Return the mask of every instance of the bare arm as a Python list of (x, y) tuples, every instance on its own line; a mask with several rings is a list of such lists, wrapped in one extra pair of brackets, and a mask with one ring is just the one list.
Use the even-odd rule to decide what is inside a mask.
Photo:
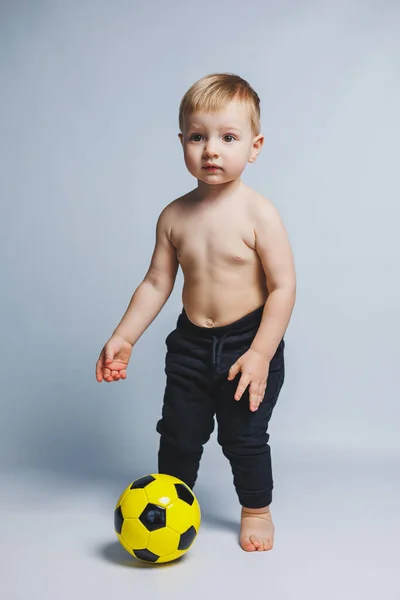
[(288, 235), (278, 211), (272, 203), (266, 202), (257, 206), (255, 234), (256, 234), (256, 250), (262, 263), (266, 277), (269, 295), (265, 304), (261, 323), (252, 344), (251, 348), (271, 360), (288, 326), (296, 300), (296, 277), (294, 260)]
[(149, 268), (143, 280), (134, 292), (127, 309), (119, 324), (115, 330), (113, 335), (119, 335), (125, 338), (133, 346), (159, 313), (171, 294), (173, 289), (179, 264), (176, 254), (176, 250), (170, 241), (170, 231), (171, 203), (161, 213), (157, 221), (155, 246)]

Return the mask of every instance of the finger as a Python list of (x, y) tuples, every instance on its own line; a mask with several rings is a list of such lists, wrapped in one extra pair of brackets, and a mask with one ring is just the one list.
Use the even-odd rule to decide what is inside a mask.
[(113, 358), (113, 352), (111, 349), (107, 349), (103, 348), (102, 352), (100, 354), (96, 367), (96, 375), (98, 382), (103, 380), (108, 381), (110, 380), (110, 371), (105, 365), (111, 363)]
[(239, 362), (238, 364), (237, 362), (233, 364), (229, 370), (228, 376), (228, 380), (234, 379), (238, 373), (239, 373), (241, 368)]
[(100, 380), (103, 379), (104, 375), (104, 369), (105, 357), (104, 350), (102, 350), (98, 358), (96, 365), (96, 376), (100, 376)]
[(266, 389), (266, 385), (263, 381), (262, 383), (260, 383), (258, 391), (258, 395), (261, 396), (261, 401), (263, 401), (265, 394)]
[(111, 348), (107, 348), (104, 353), (104, 360), (105, 364), (111, 364), (112, 362), (114, 357), (114, 353), (112, 349)]
[(124, 379), (127, 377), (126, 370), (127, 369), (122, 369), (120, 372), (121, 378)]
[(257, 410), (260, 403), (260, 396), (258, 392), (259, 388), (259, 384), (252, 383), (250, 387), (249, 395), (250, 399), (250, 409), (254, 411), (255, 410)]
[(250, 405), (249, 406), (251, 411), (255, 412), (254, 411), (258, 410), (259, 407), (262, 402), (262, 397), (258, 395), (257, 397), (256, 395), (256, 400), (250, 401)]
[(112, 373), (110, 369), (105, 367), (104, 366), (103, 374), (104, 380), (108, 381), (108, 382), (113, 380), (112, 377)]
[(235, 393), (235, 400), (240, 400), (241, 397), (244, 392), (250, 381), (250, 377), (245, 375), (242, 375)]
[(101, 382), (103, 380), (102, 371), (101, 365), (99, 359), (96, 364), (96, 378), (98, 382)]

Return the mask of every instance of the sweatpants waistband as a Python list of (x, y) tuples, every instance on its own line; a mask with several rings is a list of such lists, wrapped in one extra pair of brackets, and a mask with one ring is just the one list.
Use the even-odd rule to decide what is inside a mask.
[(252, 331), (256, 327), (258, 327), (261, 321), (265, 304), (234, 322), (218, 327), (210, 327), (210, 328), (197, 325), (190, 321), (184, 308), (178, 318), (177, 327), (189, 331), (195, 335), (205, 337), (209, 339), (221, 336), (225, 337), (227, 335), (233, 333), (244, 333)]

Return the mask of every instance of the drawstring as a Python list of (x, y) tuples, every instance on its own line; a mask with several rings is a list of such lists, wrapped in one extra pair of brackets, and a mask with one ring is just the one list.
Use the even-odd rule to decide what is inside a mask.
[[(214, 335), (212, 338), (212, 363), (215, 365), (218, 361), (221, 355), (223, 347), (223, 342), (225, 338), (229, 335), (229, 333), (225, 333), (222, 337), (218, 339), (218, 337)], [(217, 345), (220, 344), (219, 346)]]

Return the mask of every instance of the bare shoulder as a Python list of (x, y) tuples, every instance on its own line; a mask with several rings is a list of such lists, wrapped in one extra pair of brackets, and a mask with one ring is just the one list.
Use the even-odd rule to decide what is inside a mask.
[(158, 227), (165, 232), (169, 240), (171, 241), (171, 237), (173, 225), (176, 224), (182, 213), (187, 203), (190, 193), (189, 193), (175, 199), (168, 203), (162, 210), (159, 216), (158, 221)]
[(248, 207), (249, 213), (255, 225), (261, 226), (278, 222), (281, 222), (281, 218), (278, 209), (272, 201), (261, 194), (253, 190), (250, 190), (248, 198)]

